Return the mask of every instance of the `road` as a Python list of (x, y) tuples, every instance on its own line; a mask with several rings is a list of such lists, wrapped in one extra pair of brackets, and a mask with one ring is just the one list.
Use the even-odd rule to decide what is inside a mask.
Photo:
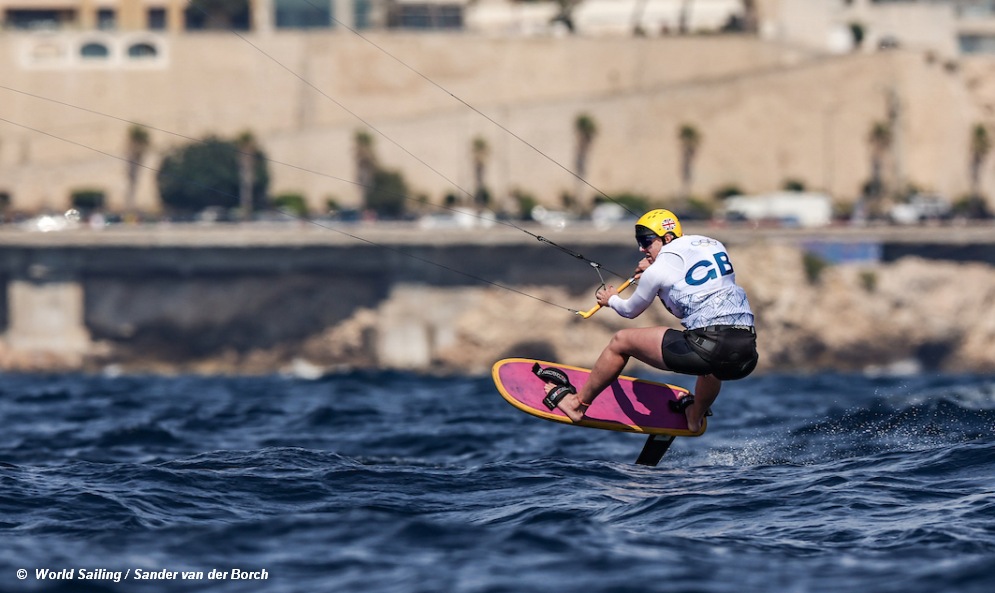
[[(633, 241), (631, 226), (620, 225), (604, 228), (585, 223), (574, 223), (563, 230), (522, 222), (498, 222), (473, 228), (437, 227), (426, 228), (413, 223), (343, 223), (317, 220), (281, 223), (225, 224), (200, 225), (189, 224), (114, 225), (97, 230), (85, 228), (48, 232), (33, 232), (10, 226), (0, 229), (0, 247), (96, 247), (100, 246), (169, 247), (197, 247), (329, 246), (355, 244), (395, 246), (402, 245), (512, 245), (532, 242), (542, 237), (556, 243), (568, 245), (618, 245)], [(706, 234), (731, 244), (758, 242), (802, 243), (815, 241), (829, 242), (913, 243), (951, 245), (972, 245), (995, 244), (995, 223), (904, 227), (894, 226), (837, 226), (811, 229), (770, 227), (724, 226), (688, 221), (684, 232)]]

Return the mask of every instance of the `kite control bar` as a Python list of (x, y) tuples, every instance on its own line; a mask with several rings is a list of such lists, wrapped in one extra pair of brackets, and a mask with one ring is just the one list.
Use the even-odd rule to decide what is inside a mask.
[[(588, 319), (598, 311), (603, 305), (598, 304), (591, 309), (585, 312), (579, 311), (575, 313), (584, 319)], [(635, 283), (635, 276), (627, 280), (620, 285), (617, 290), (620, 293), (627, 288), (631, 284)]]

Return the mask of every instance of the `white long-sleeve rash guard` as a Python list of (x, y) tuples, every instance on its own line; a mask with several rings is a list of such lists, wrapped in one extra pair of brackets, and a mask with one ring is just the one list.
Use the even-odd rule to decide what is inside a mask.
[(734, 325), (753, 326), (754, 318), (746, 293), (735, 281), (735, 273), (725, 247), (719, 241), (699, 235), (686, 235), (664, 246), (657, 255), (657, 259), (644, 271), (632, 296), (628, 300), (614, 294), (607, 304), (625, 318), (634, 318), (647, 309), (655, 297), (659, 298), (667, 309), (688, 329), (717, 325)]

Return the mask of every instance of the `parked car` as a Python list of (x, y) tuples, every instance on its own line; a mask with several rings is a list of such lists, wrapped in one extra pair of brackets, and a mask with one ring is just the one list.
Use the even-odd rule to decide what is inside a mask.
[(944, 220), (950, 217), (951, 207), (949, 202), (941, 196), (933, 194), (915, 194), (907, 202), (894, 205), (889, 212), (889, 218), (894, 223), (907, 225), (932, 220)]

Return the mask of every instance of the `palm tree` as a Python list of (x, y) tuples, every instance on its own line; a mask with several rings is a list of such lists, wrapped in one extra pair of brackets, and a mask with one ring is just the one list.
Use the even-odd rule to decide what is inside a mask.
[(748, 33), (756, 33), (758, 30), (758, 15), (756, 3), (756, 0), (742, 0), (743, 16), (743, 30)]
[(575, 33), (575, 26), (573, 20), (573, 12), (581, 0), (555, 0), (558, 7), (557, 14), (551, 19), (551, 23), (562, 23), (570, 33)]
[(992, 140), (985, 125), (979, 123), (974, 126), (972, 131), (970, 143), (970, 184), (972, 197), (980, 197), (981, 193), (981, 170), (985, 160), (992, 148)]
[(679, 127), (678, 138), (680, 146), (681, 160), (682, 197), (688, 200), (691, 196), (691, 191), (693, 176), (693, 163), (702, 140), (701, 135), (697, 128), (690, 124), (684, 123)]
[(478, 206), (486, 206), (489, 200), (489, 195), (484, 183), (486, 165), (490, 150), (488, 143), (483, 137), (478, 136), (473, 139), (472, 144), (472, 155), (474, 174), (475, 188), (474, 197)]
[(693, 0), (683, 0), (680, 10), (678, 24), (678, 32), (681, 34), (686, 34), (690, 32), (690, 21), (691, 7)]
[(587, 166), (590, 150), (597, 132), (597, 125), (593, 117), (586, 113), (582, 113), (576, 117), (574, 124), (575, 135), (577, 141), (575, 159), (577, 183), (574, 198), (580, 203), (586, 176)]
[(354, 153), (357, 175), (357, 183), (363, 188), (364, 196), (369, 192), (373, 184), (374, 175), (378, 168), (377, 160), (374, 150), (374, 138), (369, 132), (363, 131), (356, 131), (354, 137)]
[(128, 128), (126, 149), (127, 171), (126, 170), (127, 182), (125, 200), (125, 219), (130, 223), (135, 222), (136, 212), (135, 204), (139, 173), (145, 156), (150, 146), (150, 136), (148, 131), (145, 127), (138, 124), (134, 124)]
[(852, 50), (857, 51), (861, 49), (865, 36), (865, 30), (864, 25), (858, 22), (851, 22), (849, 26), (853, 42)]
[(238, 152), (239, 186), (239, 200), (242, 220), (247, 221), (251, 219), (253, 206), (253, 191), (255, 182), (254, 167), (255, 156), (257, 149), (256, 141), (251, 132), (245, 131), (236, 138), (236, 144)]
[(981, 191), (981, 171), (985, 161), (992, 148), (992, 140), (987, 128), (984, 124), (974, 124), (971, 135), (969, 148), (970, 152), (970, 193), (962, 202), (954, 207), (973, 218), (985, 218), (991, 215)]
[(887, 122), (879, 121), (872, 124), (868, 137), (870, 148), (871, 164), (870, 162), (871, 174), (865, 193), (876, 201), (883, 196), (885, 188), (882, 174), (884, 161), (892, 146), (893, 136), (891, 127)]
[(633, 36), (641, 37), (646, 36), (646, 32), (642, 24), (642, 20), (645, 12), (645, 8), (648, 0), (636, 0), (633, 4), (632, 27)]

